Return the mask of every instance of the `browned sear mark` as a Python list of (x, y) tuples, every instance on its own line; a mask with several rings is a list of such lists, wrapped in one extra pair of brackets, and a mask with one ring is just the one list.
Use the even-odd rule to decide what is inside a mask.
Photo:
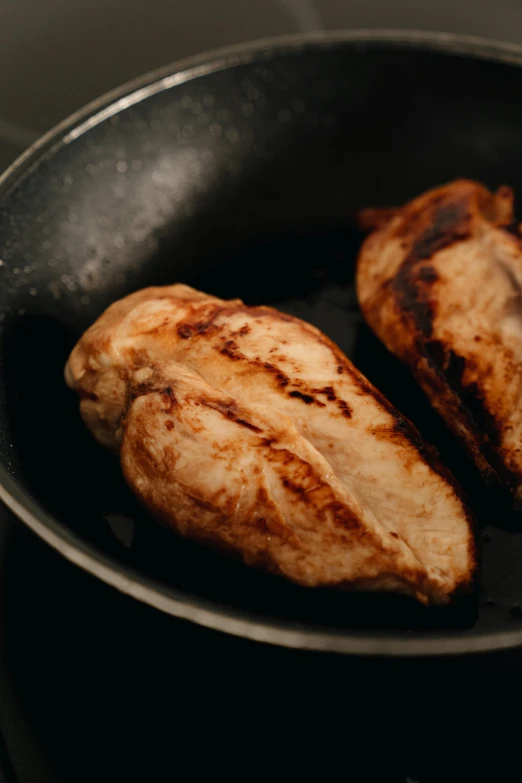
[(204, 334), (211, 330), (216, 330), (218, 327), (211, 321), (205, 321), (199, 322), (191, 325), (193, 330), (198, 334)]
[(282, 480), (283, 485), (288, 489), (297, 495), (302, 497), (306, 494), (306, 490), (304, 486), (296, 483), (285, 477)]
[(230, 420), (237, 424), (257, 433), (262, 432), (262, 429), (242, 418), (239, 414), (237, 404), (233, 401), (226, 403), (216, 400), (212, 400), (202, 397), (198, 401), (203, 405), (217, 411)]
[(220, 353), (235, 361), (242, 359), (243, 355), (239, 350), (237, 343), (233, 340), (227, 340), (223, 346), (220, 350)]
[(338, 400), (338, 405), (341, 412), (343, 416), (347, 418), (351, 418), (352, 412), (351, 414), (351, 410), (348, 405), (344, 400)]
[(267, 447), (271, 447), (277, 440), (277, 439), (273, 437), (271, 438), (263, 438), (261, 441), (261, 445)]
[[(431, 336), (434, 314), (430, 288), (438, 279), (437, 272), (429, 265), (421, 262), (427, 261), (441, 250), (469, 237), (470, 225), (469, 197), (456, 199), (444, 204), (438, 195), (433, 201), (431, 208), (421, 215), (415, 215), (416, 219), (425, 222), (425, 226), (415, 238), (409, 252), (392, 282), (392, 286), (404, 310), (410, 314), (422, 336), (427, 337)], [(414, 226), (418, 231), (420, 226)], [(401, 234), (401, 227), (397, 233)]]
[(423, 265), (419, 270), (418, 275), (419, 281), (429, 284), (436, 282), (439, 278), (437, 271), (431, 266), (427, 265)]
[(439, 251), (469, 236), (470, 226), (469, 197), (465, 196), (442, 204), (437, 204), (428, 219), (428, 225), (415, 240), (405, 262), (411, 265), (420, 260), (426, 260), (432, 258)]
[(269, 372), (273, 374), (277, 382), (283, 387), (289, 385), (289, 380), (288, 376), (283, 373), (279, 368), (269, 362), (265, 362), (263, 365), (264, 369), (268, 370)]
[(316, 394), (321, 394), (326, 396), (328, 400), (332, 402), (337, 399), (335, 391), (332, 386), (327, 386), (322, 388), (315, 388), (311, 390)]
[(306, 394), (295, 390), (289, 392), (289, 396), (293, 398), (297, 398), (302, 400), (305, 404), (309, 405), (317, 401), (315, 399), (312, 395)]

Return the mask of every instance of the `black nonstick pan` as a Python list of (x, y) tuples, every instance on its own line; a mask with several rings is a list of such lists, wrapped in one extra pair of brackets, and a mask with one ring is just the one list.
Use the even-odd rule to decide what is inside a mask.
[[(173, 615), (234, 634), (292, 647), (369, 654), (440, 654), (505, 648), (522, 644), (522, 514), (509, 513), (502, 500), (486, 491), (466, 458), (430, 408), (404, 368), (376, 340), (362, 322), (354, 291), (354, 263), (361, 238), (353, 219), (359, 207), (396, 205), (432, 186), (461, 176), (477, 179), (492, 187), (507, 183), (522, 195), (522, 49), (445, 35), (363, 31), (306, 38), (283, 39), (229, 49), (155, 73), (104, 98), (58, 127), (15, 163), (0, 181), (0, 497), (30, 528), (69, 559), (120, 590)], [(173, 537), (151, 521), (126, 489), (116, 459), (97, 446), (80, 421), (76, 397), (63, 384), (63, 366), (76, 339), (109, 303), (139, 287), (183, 281), (217, 296), (273, 305), (312, 322), (337, 342), (359, 367), (433, 442), (463, 485), (478, 516), (483, 549), (482, 579), (476, 595), (450, 609), (427, 609), (395, 596), (358, 595), (301, 589)]]

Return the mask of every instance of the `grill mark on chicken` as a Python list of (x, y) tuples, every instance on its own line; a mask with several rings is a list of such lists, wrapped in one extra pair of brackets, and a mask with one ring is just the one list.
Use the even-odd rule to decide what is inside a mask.
[(431, 341), (424, 346), (424, 351), (429, 361), (430, 366), (440, 379), (442, 384), (446, 384), (457, 396), (460, 402), (462, 413), (466, 418), (469, 426), (483, 433), (485, 437), (479, 445), (480, 451), (498, 477), (512, 487), (516, 486), (517, 480), (516, 474), (509, 470), (497, 452), (501, 445), (502, 433), (494, 414), (488, 409), (477, 382), (464, 383), (463, 378), (466, 367), (466, 357), (458, 356), (452, 349), (448, 349), (439, 341)]
[(181, 338), (186, 339), (190, 338), (192, 335), (192, 329), (190, 325), (188, 324), (180, 324), (177, 329), (178, 333)]
[(421, 283), (431, 284), (435, 282), (440, 278), (436, 270), (432, 266), (424, 265), (420, 267), (418, 274), (418, 278)]
[[(317, 398), (314, 394), (326, 394), (329, 401), (335, 401), (336, 397), (333, 387), (327, 387), (326, 391), (322, 389), (308, 389), (301, 379), (294, 379), (290, 381), (289, 377), (278, 367), (269, 362), (264, 362), (258, 358), (250, 359), (243, 354), (234, 340), (228, 340), (219, 350), (220, 354), (226, 356), (234, 361), (243, 361), (253, 366), (261, 367), (269, 372), (274, 378), (279, 386), (284, 387), (290, 385), (301, 387), (298, 389), (293, 389), (287, 393), (292, 398), (299, 399), (307, 405), (314, 404), (319, 407), (325, 407), (326, 404)], [(344, 401), (340, 400), (338, 404), (342, 414), (349, 417), (351, 414), (349, 406)]]
[(431, 215), (426, 219), (428, 224), (419, 236), (415, 238), (413, 245), (404, 263), (412, 264), (417, 261), (431, 258), (435, 253), (447, 247), (457, 241), (469, 237), (470, 225), (469, 198), (458, 198), (448, 203), (440, 203), (436, 205)]
[[(438, 274), (431, 266), (423, 264), (439, 251), (469, 236), (470, 226), (468, 199), (461, 199), (448, 203), (440, 203), (440, 199), (435, 199), (435, 202), (425, 216), (426, 225), (414, 239), (410, 250), (392, 282), (393, 289), (404, 311), (410, 314), (423, 337), (430, 337), (432, 330), (434, 315), (434, 303), (430, 288), (438, 279)], [(405, 225), (397, 230), (402, 234), (411, 229), (406, 220)]]
[[(196, 303), (189, 304), (188, 310), (189, 317), (177, 326), (177, 334), (183, 339), (188, 339), (202, 336), (206, 336), (210, 333), (214, 334), (220, 329), (215, 323), (216, 318), (221, 314), (222, 309), (218, 303)], [(239, 330), (238, 333), (244, 335), (246, 332)], [(232, 301), (230, 306), (234, 306), (234, 301)]]
[[(219, 348), (219, 353), (235, 361), (243, 361), (253, 366), (261, 367), (272, 375), (279, 386), (284, 387), (290, 385), (304, 387), (303, 382), (296, 378), (291, 382), (288, 376), (276, 366), (269, 362), (264, 362), (258, 358), (250, 359), (243, 354), (234, 340), (227, 340), (223, 347)], [(325, 404), (319, 400), (307, 389), (303, 391), (294, 389), (288, 392), (290, 397), (299, 399), (307, 405), (314, 404), (320, 407), (325, 407)]]
[(274, 437), (269, 437), (271, 438), (263, 438), (260, 443), (261, 446), (265, 446), (269, 447), (278, 442), (278, 439)]
[(469, 384), (463, 383), (463, 377), (466, 367), (466, 358), (458, 355), (450, 348), (446, 349), (442, 343), (434, 340), (424, 346), (425, 352), (430, 361), (431, 367), (440, 375), (442, 380), (457, 394), (462, 402), (462, 406), (473, 425), (482, 429), (495, 445), (499, 440), (499, 432), (494, 418), (488, 410), (480, 396), (477, 384), (473, 382)]
[(256, 433), (263, 432), (262, 428), (258, 427), (245, 419), (241, 417), (237, 404), (233, 401), (227, 402), (222, 402), (215, 400), (211, 400), (204, 397), (200, 397), (196, 400), (203, 406), (214, 409), (233, 422)]
[(406, 266), (398, 273), (394, 287), (403, 308), (413, 319), (417, 328), (424, 337), (430, 337), (434, 315), (434, 308), (431, 298), (430, 288), (431, 282), (422, 280), (417, 271), (409, 266)]
[[(307, 405), (318, 402), (312, 395), (306, 394), (295, 390), (288, 393), (290, 397), (299, 399), (303, 401)], [(324, 403), (318, 403), (321, 405), (324, 407)]]
[(342, 415), (347, 418), (351, 418), (352, 410), (346, 401), (338, 398), (337, 394), (333, 386), (327, 386), (322, 388), (316, 388), (312, 389), (313, 393), (323, 395), (325, 395), (329, 402), (336, 402), (339, 409)]
[[(331, 488), (327, 482), (322, 480), (311, 465), (285, 448), (271, 450), (270, 455), (271, 461), (277, 463), (282, 477), (283, 486), (292, 492), (299, 502), (313, 506), (319, 510), (321, 514), (328, 514), (336, 525), (348, 530), (355, 530), (361, 527), (360, 521), (346, 506), (333, 498)], [(282, 470), (289, 464), (293, 464), (293, 471), (290, 478)]]
[(343, 400), (339, 400), (338, 402), (338, 406), (340, 410), (342, 415), (347, 418), (351, 418), (352, 413), (347, 403)]
[(250, 327), (248, 324), (244, 324), (242, 327), (237, 330), (231, 332), (231, 336), (233, 337), (240, 336), (242, 337), (247, 335), (250, 331)]
[(282, 387), (286, 387), (290, 382), (289, 377), (276, 366), (268, 362), (264, 362), (262, 366), (266, 370), (273, 375), (278, 384)]
[(325, 395), (329, 401), (336, 401), (337, 397), (333, 386), (327, 386), (323, 388), (315, 388), (311, 390), (317, 394)]
[(238, 361), (247, 358), (241, 352), (237, 344), (234, 340), (227, 340), (223, 346), (218, 349), (221, 354), (226, 356), (234, 361)]
[(157, 393), (161, 398), (164, 406), (164, 412), (171, 413), (177, 404), (177, 400), (172, 385), (166, 386), (158, 384), (158, 380), (153, 377), (141, 383), (131, 385), (130, 401), (139, 397)]

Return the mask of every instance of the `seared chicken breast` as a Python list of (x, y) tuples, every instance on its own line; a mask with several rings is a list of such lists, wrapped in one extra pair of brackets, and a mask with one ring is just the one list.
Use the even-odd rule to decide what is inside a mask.
[(228, 552), (301, 585), (400, 591), (426, 602), (446, 603), (453, 594), (471, 587), (476, 561), (471, 519), (454, 481), (411, 425), (371, 385), (332, 342), (311, 325), (268, 307), (247, 307), (240, 300), (224, 301), (181, 285), (145, 289), (113, 304), (83, 336), (70, 356), (66, 371), (67, 383), (79, 393), (81, 416), (100, 443), (118, 452), (128, 485), (157, 519), (180, 534)]
[(503, 482), (519, 502), (522, 498), (522, 234), (513, 214), (513, 192), (506, 186), (493, 193), (476, 182), (460, 180), (430, 191), (395, 210), (367, 210), (361, 214), (362, 224), (374, 229), (363, 245), (358, 262), (357, 288), (360, 305), (367, 321), (384, 344), (408, 366), (428, 396), (432, 404), (470, 453), (485, 478)]

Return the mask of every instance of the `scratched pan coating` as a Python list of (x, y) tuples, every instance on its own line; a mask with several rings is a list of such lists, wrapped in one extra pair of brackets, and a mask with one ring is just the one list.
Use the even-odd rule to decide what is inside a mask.
[[(361, 207), (395, 205), (436, 184), (459, 177), (478, 179), (491, 187), (509, 183), (522, 194), (522, 116), (513, 97), (522, 89), (522, 49), (445, 36), (365, 32), (238, 47), (153, 74), (92, 105), (56, 129), (10, 169), (0, 183), (0, 495), (22, 520), (69, 559), (121, 590), (167, 612), (224, 631), (288, 646), (371, 654), (431, 654), (498, 649), (522, 644), (522, 516), (508, 512), (502, 501), (485, 490), (471, 465), (431, 410), (405, 369), (377, 341), (362, 322), (354, 291), (354, 263), (361, 238), (354, 226), (354, 214)], [(240, 297), (249, 304), (269, 304), (312, 322), (330, 336), (438, 449), (464, 487), (479, 518), (483, 555), (482, 579), (477, 595), (451, 609), (428, 609), (394, 596), (359, 595), (302, 589), (171, 536), (151, 521), (126, 489), (116, 460), (95, 444), (80, 421), (76, 398), (63, 384), (63, 365), (77, 338), (110, 302), (142, 286), (183, 282), (224, 298)]]

